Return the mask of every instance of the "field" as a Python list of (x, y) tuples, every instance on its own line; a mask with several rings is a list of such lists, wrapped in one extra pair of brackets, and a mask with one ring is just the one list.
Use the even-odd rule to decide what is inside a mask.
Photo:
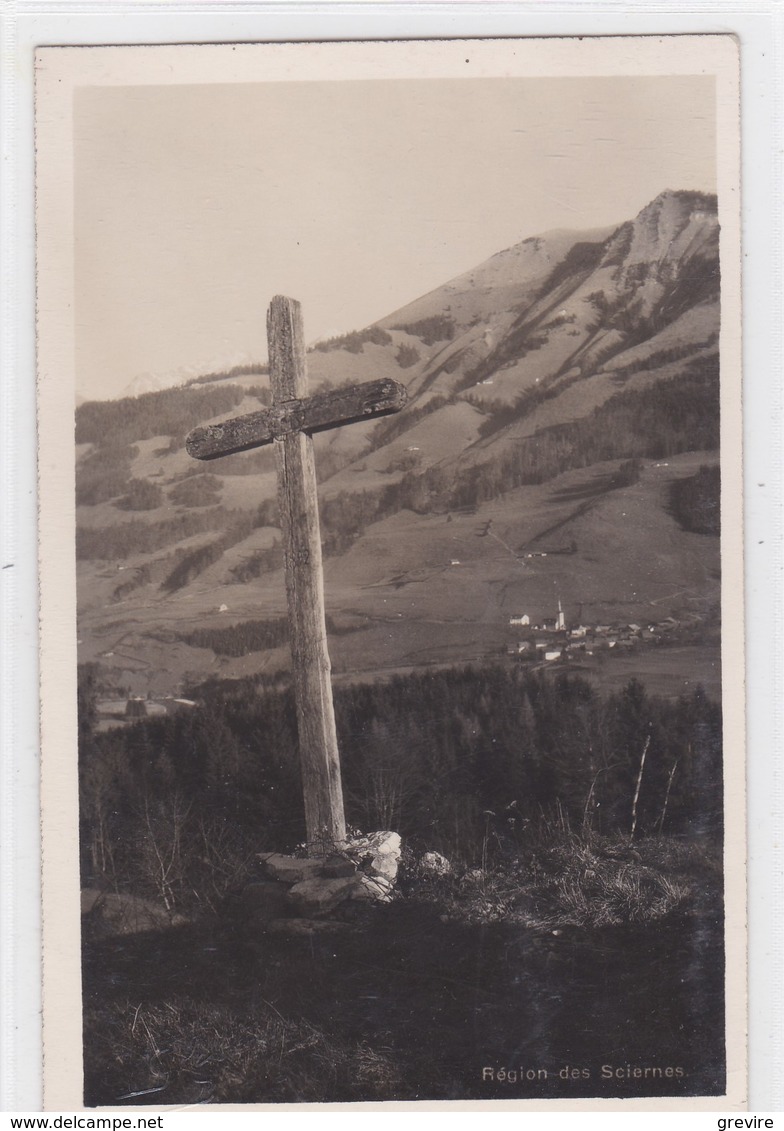
[[(599, 465), (566, 473), (540, 487), (519, 488), (468, 512), (418, 516), (405, 511), (370, 525), (345, 554), (325, 559), (327, 611), (344, 630), (330, 635), (330, 650), (336, 679), (365, 678), (423, 666), (470, 662), (502, 656), (510, 639), (509, 616), (527, 611), (533, 619), (552, 618), (560, 597), (571, 623), (646, 623), (669, 614), (702, 621), (715, 631), (719, 584), (719, 545), (715, 538), (683, 531), (665, 507), (670, 483), (715, 460), (713, 453), (689, 453), (643, 467), (639, 483), (620, 488), (609, 485), (614, 465)], [(83, 587), (85, 606), (80, 614), (81, 657), (115, 671), (118, 682), (136, 694), (171, 692), (208, 674), (231, 678), (284, 669), (289, 663), (287, 647), (235, 657), (213, 655), (209, 650), (189, 647), (177, 637), (194, 626), (222, 628), (249, 619), (271, 619), (285, 615), (285, 590), (280, 569), (240, 586), (219, 581), (224, 566), (210, 567), (182, 592), (150, 598), (148, 589), (133, 591), (106, 607), (89, 608), (105, 586), (106, 566), (93, 570), (95, 585)], [(716, 646), (708, 640), (685, 649), (640, 652), (640, 675), (649, 675), (670, 693), (700, 681), (717, 690)], [(633, 674), (633, 663), (614, 657), (604, 665), (591, 665), (591, 677), (606, 686), (619, 686), (620, 672)], [(122, 573), (135, 568), (131, 559)]]

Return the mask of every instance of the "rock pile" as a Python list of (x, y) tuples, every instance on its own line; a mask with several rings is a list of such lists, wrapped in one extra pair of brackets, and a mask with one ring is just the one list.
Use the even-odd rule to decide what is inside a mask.
[(274, 853), (259, 856), (262, 878), (246, 886), (242, 895), (243, 908), (254, 926), (259, 926), (271, 931), (295, 934), (311, 934), (317, 931), (344, 929), (345, 919), (331, 920), (327, 917), (355, 901), (390, 903), (400, 861), (401, 839), (396, 832), (382, 831), (352, 838), (340, 852), (323, 858), (303, 858)]

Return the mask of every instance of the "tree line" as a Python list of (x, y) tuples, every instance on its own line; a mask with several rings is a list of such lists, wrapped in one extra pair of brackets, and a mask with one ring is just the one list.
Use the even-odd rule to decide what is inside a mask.
[(721, 490), (720, 467), (703, 465), (695, 475), (677, 480), (670, 487), (670, 507), (675, 518), (685, 530), (702, 534), (719, 535), (721, 526)]
[[(717, 450), (719, 443), (719, 359), (711, 357), (690, 361), (678, 376), (658, 381), (642, 389), (622, 390), (581, 420), (540, 430), (505, 447), (481, 463), (457, 472), (441, 466), (411, 470), (380, 491), (342, 492), (320, 503), (325, 554), (338, 554), (347, 549), (369, 524), (406, 508), (423, 514), (475, 506), (520, 486), (540, 484), (568, 470), (611, 460), (662, 459), (689, 450)], [(164, 586), (171, 591), (187, 583), (258, 526), (278, 524), (276, 500), (269, 498), (255, 512), (229, 511), (214, 505), (219, 479), (197, 470), (172, 489), (173, 499), (197, 507), (152, 524), (139, 519), (101, 528), (77, 529), (77, 557), (112, 559), (158, 550), (199, 533), (219, 534), (209, 545), (181, 552)], [(121, 500), (125, 509), (141, 509), (159, 502), (158, 489), (142, 490), (126, 477), (135, 449), (127, 444), (116, 449), (101, 449), (86, 458), (77, 498), (84, 502), (102, 498), (106, 489), (126, 491)], [(388, 442), (399, 425), (397, 419), (379, 422), (373, 434), (373, 445)], [(670, 502), (676, 514), (696, 505), (674, 499)], [(519, 414), (529, 403), (515, 405), (513, 412)], [(266, 468), (271, 457), (265, 452), (260, 455)], [(423, 415), (434, 406), (428, 405), (421, 410)], [(499, 422), (506, 423), (506, 410)]]
[(418, 511), (432, 509), (435, 502), (442, 509), (474, 506), (520, 486), (540, 484), (568, 470), (616, 459), (648, 458), (659, 459), (692, 450), (716, 450), (719, 445), (719, 375), (717, 359), (693, 362), (682, 374), (641, 389), (620, 392), (580, 420), (543, 429), (516, 442), (486, 462), (467, 469), (455, 476), (446, 476), (438, 466), (418, 475), (412, 474), (387, 489), (386, 507), (396, 495), (398, 506)]
[(425, 513), (475, 507), (520, 486), (541, 484), (568, 470), (614, 460), (623, 460), (624, 468), (612, 483), (620, 487), (633, 469), (638, 476), (640, 458), (661, 459), (690, 450), (716, 450), (719, 445), (719, 374), (717, 358), (692, 362), (681, 375), (654, 383), (646, 388), (619, 392), (581, 420), (540, 430), (516, 441), (484, 461), (455, 474), (453, 468), (440, 465), (410, 471), (380, 491), (342, 492), (321, 503), (325, 553), (342, 553), (372, 523), (405, 509)]
[[(177, 634), (176, 638), (193, 647), (209, 649), (218, 655), (238, 657), (273, 648), (289, 642), (289, 624), (287, 616), (262, 620), (257, 619), (238, 622), (232, 625), (196, 629), (190, 632)], [(330, 635), (345, 634), (355, 628), (341, 626), (327, 613), (326, 624)]]
[(358, 354), (363, 352), (365, 344), (388, 345), (393, 341), (389, 333), (377, 326), (372, 326), (360, 331), (354, 331), (317, 342), (311, 349), (321, 352), (330, 352), (341, 348), (353, 354)]
[(419, 338), (426, 345), (431, 346), (440, 341), (449, 341), (454, 338), (456, 331), (456, 324), (451, 316), (444, 314), (438, 314), (413, 322), (396, 324), (391, 328)]
[[(722, 825), (721, 711), (699, 688), (674, 702), (651, 696), (636, 679), (620, 692), (602, 696), (580, 677), (528, 673), (516, 667), (466, 668), (416, 672), (387, 681), (337, 688), (335, 700), (348, 822), (364, 830), (395, 828), (414, 848), (434, 849), (468, 865), (513, 854), (556, 822), (561, 829), (611, 836), (676, 835), (691, 838), (720, 836)], [(154, 877), (142, 867), (151, 841), (164, 856), (177, 836), (178, 851), (192, 861), (192, 874), (183, 865), (182, 890), (171, 899), (187, 900), (189, 888), (206, 883), (205, 863), (218, 841), (237, 854), (292, 849), (305, 837), (293, 698), (288, 685), (259, 677), (238, 681), (213, 681), (187, 690), (201, 706), (177, 715), (142, 720), (125, 728), (96, 735), (93, 724), (100, 672), (91, 664), (79, 670), (81, 825), (84, 869), (136, 890), (153, 890)]]
[(180, 437), (194, 427), (213, 417), (230, 411), (240, 403), (246, 394), (244, 389), (237, 385), (226, 384), (219, 387), (177, 387), (109, 401), (90, 401), (77, 407), (75, 419), (75, 438), (77, 444), (92, 443), (102, 448), (108, 448), (158, 436)]

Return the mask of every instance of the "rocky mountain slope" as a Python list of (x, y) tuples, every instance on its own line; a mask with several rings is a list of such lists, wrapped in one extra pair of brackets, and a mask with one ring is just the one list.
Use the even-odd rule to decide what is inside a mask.
[[(425, 663), (458, 662), (505, 653), (509, 616), (521, 610), (543, 619), (561, 597), (570, 619), (675, 619), (713, 625), (718, 599), (719, 540), (672, 513), (672, 483), (718, 461), (719, 231), (715, 198), (696, 192), (667, 192), (616, 229), (590, 232), (555, 231), (518, 244), (362, 331), (315, 345), (308, 355), (311, 389), (391, 376), (407, 385), (410, 405), (395, 417), (345, 427), (316, 437), (335, 674), (351, 677)], [(197, 465), (183, 450), (184, 435), (194, 426), (247, 412), (270, 400), (264, 368), (246, 365), (168, 389), (118, 401), (80, 404), (76, 417), (80, 659), (98, 660), (119, 686), (162, 694), (207, 674), (234, 676), (286, 666), (284, 599), (272, 453), (267, 448)], [(250, 620), (267, 622), (255, 638)], [(220, 628), (223, 637), (196, 634)]]

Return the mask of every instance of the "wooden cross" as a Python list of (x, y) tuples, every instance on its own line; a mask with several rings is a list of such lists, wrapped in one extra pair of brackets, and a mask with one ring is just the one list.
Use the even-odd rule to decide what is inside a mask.
[(326, 629), (321, 546), (312, 432), (399, 411), (407, 402), (406, 388), (392, 380), (379, 380), (308, 397), (305, 349), (300, 303), (278, 295), (270, 303), (267, 320), (272, 407), (220, 423), (194, 429), (186, 439), (186, 449), (192, 457), (206, 461), (274, 442), (289, 615), (294, 687), (309, 855), (324, 855), (346, 841), (346, 831)]

